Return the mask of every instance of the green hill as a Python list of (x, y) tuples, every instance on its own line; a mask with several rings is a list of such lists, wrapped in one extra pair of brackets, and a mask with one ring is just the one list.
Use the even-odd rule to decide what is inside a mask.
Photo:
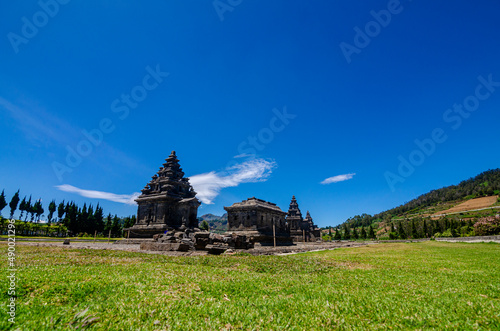
[[(372, 216), (367, 214), (357, 215), (348, 219), (338, 227), (342, 227), (344, 224), (351, 228), (371, 225), (378, 222), (399, 220), (408, 218), (424, 216), (450, 208), (460, 203), (470, 199), (487, 196), (498, 195), (500, 191), (500, 169), (495, 169), (486, 171), (474, 177), (463, 181), (458, 184), (434, 190), (420, 196), (402, 205)], [(478, 213), (478, 216), (487, 216), (490, 214), (484, 213)], [(473, 218), (475, 214), (465, 215)]]

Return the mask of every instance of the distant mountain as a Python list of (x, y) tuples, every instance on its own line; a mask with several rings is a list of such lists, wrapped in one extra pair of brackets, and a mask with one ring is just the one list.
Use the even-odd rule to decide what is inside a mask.
[(228, 220), (227, 213), (226, 213), (221, 216), (214, 215), (209, 213), (210, 214), (205, 214), (199, 217), (200, 222), (204, 220), (208, 222), (211, 231), (216, 232), (222, 233), (227, 231), (227, 224)]
[(379, 221), (386, 220), (390, 220), (396, 217), (406, 217), (407, 215), (416, 214), (423, 209), (432, 206), (451, 201), (462, 201), (480, 197), (498, 195), (500, 192), (500, 169), (496, 169), (486, 171), (472, 178), (463, 181), (458, 184), (434, 190), (420, 196), (402, 205), (372, 216), (367, 214), (357, 215), (345, 221), (341, 226), (345, 224), (351, 227), (367, 226)]
[(212, 214), (208, 213), (210, 214), (205, 214), (199, 217), (200, 218), (203, 220), (206, 220), (207, 222), (211, 221), (220, 220), (226, 220), (227, 222), (227, 213), (226, 213), (221, 216), (219, 216)]

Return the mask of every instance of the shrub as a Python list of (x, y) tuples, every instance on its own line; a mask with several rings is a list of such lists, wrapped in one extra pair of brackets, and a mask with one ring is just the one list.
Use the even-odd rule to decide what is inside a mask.
[(474, 231), (478, 236), (493, 235), (500, 234), (500, 218), (489, 216), (491, 217), (487, 217), (479, 219), (479, 221), (474, 224)]
[(467, 225), (460, 228), (460, 236), (463, 237), (475, 236), (475, 234), (474, 229), (470, 226)]
[(447, 230), (441, 233), (437, 233), (436, 232), (435, 237), (453, 237), (451, 230), (452, 229), (447, 229)]
[(322, 239), (323, 241), (327, 241), (328, 242), (332, 240), (332, 238), (329, 234), (324, 234), (322, 237)]
[(209, 229), (209, 225), (207, 221), (205, 220), (204, 220), (200, 223), (199, 228), (202, 230), (208, 231)]

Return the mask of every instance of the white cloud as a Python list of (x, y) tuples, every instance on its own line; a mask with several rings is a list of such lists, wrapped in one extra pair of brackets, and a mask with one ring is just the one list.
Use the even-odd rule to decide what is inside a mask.
[(77, 194), (88, 198), (101, 199), (121, 203), (132, 205), (136, 204), (134, 200), (136, 198), (141, 194), (139, 193), (135, 193), (128, 195), (125, 194), (123, 195), (106, 192), (91, 190), (85, 190), (66, 184), (56, 186), (59, 190), (63, 191)]
[[(189, 177), (190, 182), (197, 193), (197, 198), (206, 204), (213, 204), (213, 200), (217, 197), (222, 189), (228, 187), (235, 187), (242, 183), (259, 182), (266, 181), (276, 166), (275, 162), (269, 161), (262, 159), (254, 159), (236, 165), (229, 168), (224, 172), (216, 172), (214, 171)], [(138, 197), (141, 193), (125, 194), (122, 195), (113, 193), (91, 190), (82, 189), (66, 184), (55, 186), (60, 190), (65, 192), (74, 193), (89, 198), (101, 199), (121, 203), (132, 205), (136, 204), (134, 199)]]
[(331, 177), (327, 178), (320, 183), (322, 184), (327, 184), (340, 182), (352, 179), (354, 175), (356, 175), (355, 173), (352, 173), (348, 174), (344, 174)]
[(276, 167), (276, 163), (272, 161), (267, 161), (263, 159), (254, 159), (236, 165), (229, 168), (224, 172), (218, 173), (214, 171), (189, 177), (192, 185), (197, 193), (197, 198), (206, 204), (213, 204), (213, 200), (217, 197), (222, 189), (228, 187), (235, 187), (242, 183), (257, 182), (261, 182), (266, 181), (271, 174), (273, 169)]

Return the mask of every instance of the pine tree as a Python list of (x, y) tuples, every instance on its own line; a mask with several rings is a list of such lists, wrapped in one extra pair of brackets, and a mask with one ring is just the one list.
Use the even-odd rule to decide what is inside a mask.
[[(104, 230), (103, 211), (102, 207), (98, 204), (95, 211), (94, 216), (96, 227), (96, 229), (98, 233), (102, 233)], [(134, 219), (135, 221), (135, 217), (134, 215)]]
[(119, 236), (122, 229), (120, 222), (120, 220), (116, 214), (115, 215), (113, 218), (112, 224), (111, 231), (114, 236)]
[(19, 196), (19, 189), (14, 195), (11, 200), (9, 204), (10, 210), (10, 217), (12, 220), (15, 210), (16, 210), (20, 199)]
[(368, 237), (371, 239), (376, 239), (376, 235), (375, 235), (373, 227), (371, 225), (367, 226), (369, 227)]
[(412, 239), (417, 239), (418, 237), (415, 221), (416, 220), (412, 219), (411, 226), (411, 235)]
[(20, 214), (19, 219), (22, 220), (23, 212), (26, 211), (26, 206), (27, 202), (26, 201), (26, 197), (23, 197), (23, 198), (19, 206), (19, 209), (21, 213)]
[(0, 215), (1, 213), (1, 212), (7, 205), (5, 197), (4, 190), (2, 190), (2, 193), (0, 195)]
[(112, 228), (112, 217), (110, 213), (109, 213), (106, 219), (105, 228), (104, 226), (104, 230), (107, 234)]
[(95, 220), (93, 207), (91, 204), (88, 209), (87, 228), (85, 232), (86, 232), (89, 234), (94, 234), (97, 229), (96, 228), (96, 222)]
[(360, 235), (362, 239), (366, 239), (367, 237), (367, 233), (364, 226), (363, 228), (362, 226), (361, 231), (361, 235)]
[(67, 228), (69, 232), (74, 235), (78, 234), (80, 231), (78, 222), (79, 210), (75, 203), (72, 201), (71, 203), (67, 203), (66, 207), (65, 216), (63, 220), (63, 223)]
[(359, 239), (359, 236), (356, 228), (353, 228), (352, 238), (353, 237), (355, 239)]
[(58, 218), (59, 222), (61, 222), (66, 211), (64, 199), (58, 206), (57, 213), (58, 211)]
[(392, 221), (390, 227), (390, 232), (393, 233), (395, 232), (394, 225)]
[(403, 228), (402, 222), (400, 221), (399, 220), (398, 227), (398, 235), (400, 239), (406, 239), (406, 234)]
[(200, 223), (199, 228), (202, 230), (208, 231), (209, 227), (209, 225), (207, 221), (205, 220), (204, 220)]
[[(123, 229), (132, 227), (135, 223), (135, 215), (131, 216), (129, 216), (125, 218), (124, 217)], [(207, 224), (208, 226), (208, 223)], [(201, 230), (201, 227), (200, 228)]]
[(25, 218), (25, 222), (26, 222), (28, 217), (30, 213), (32, 208), (31, 201), (31, 195), (30, 195), (29, 199), (26, 203), (25, 208), (26, 214)]
[(56, 205), (55, 200), (52, 200), (49, 205), (48, 208), (49, 212), (48, 217), (48, 224), (50, 224), (52, 220), (52, 217), (54, 213), (56, 210)]
[(427, 223), (425, 219), (423, 221), (423, 234), (425, 238), (429, 237), (427, 225)]
[(340, 240), (342, 239), (340, 229), (337, 228), (335, 234), (334, 239), (336, 240)]
[(40, 217), (44, 212), (44, 210), (42, 206), (41, 199), (40, 199), (36, 201), (32, 208), (33, 212), (36, 216), (36, 222), (38, 222), (40, 221)]
[(350, 233), (349, 229), (345, 223), (344, 226), (344, 234), (343, 239), (345, 240), (349, 240), (350, 238)]
[(77, 220), (78, 228), (78, 233), (88, 233), (88, 217), (87, 206), (85, 202), (83, 206), (78, 212)]

